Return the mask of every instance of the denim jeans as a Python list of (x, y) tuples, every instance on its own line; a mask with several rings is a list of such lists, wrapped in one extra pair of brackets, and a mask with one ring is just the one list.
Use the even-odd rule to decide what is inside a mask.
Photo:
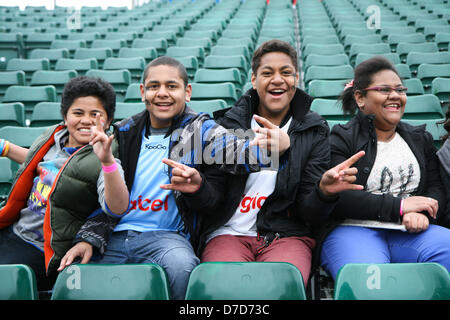
[(172, 298), (178, 300), (184, 299), (190, 274), (199, 261), (189, 241), (181, 234), (175, 232), (165, 231), (160, 231), (140, 232), (128, 230), (116, 232), (112, 234), (103, 257), (96, 263), (103, 264), (151, 263), (160, 265), (166, 272), (168, 279)]
[(322, 265), (332, 276), (335, 279), (338, 272), (341, 267), (348, 263), (396, 263), (435, 262), (441, 264), (450, 272), (450, 230), (441, 226), (430, 224), (428, 229), (419, 233), (410, 233), (401, 231), (350, 226), (338, 226), (328, 235), (323, 244), (321, 254), (321, 261)]

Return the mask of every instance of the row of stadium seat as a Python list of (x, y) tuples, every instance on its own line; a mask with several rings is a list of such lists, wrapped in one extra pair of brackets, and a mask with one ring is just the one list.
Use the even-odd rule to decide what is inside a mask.
[[(191, 272), (186, 294), (186, 300), (308, 300), (301, 274), (296, 267), (288, 263), (266, 262), (267, 263), (210, 262), (200, 264)], [(347, 264), (338, 272), (334, 293), (334, 300), (450, 300), (450, 275), (444, 267), (435, 263), (407, 263), (403, 264)], [(159, 266), (155, 264), (106, 265), (87, 264), (89, 265), (72, 265), (59, 274), (51, 295), (51, 300), (168, 300), (171, 296), (165, 271)], [(39, 300), (34, 272), (26, 265), (0, 265), (0, 275), (2, 282), (0, 289), (0, 299), (21, 300)]]

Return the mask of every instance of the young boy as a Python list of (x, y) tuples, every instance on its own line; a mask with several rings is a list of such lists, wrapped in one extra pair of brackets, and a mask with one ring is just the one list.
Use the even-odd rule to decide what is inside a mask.
[[(126, 184), (130, 193), (130, 204), (127, 214), (123, 215), (115, 227), (103, 256), (99, 263), (156, 263), (163, 267), (167, 273), (173, 299), (183, 299), (191, 270), (200, 262), (191, 246), (197, 242), (196, 216), (183, 204), (180, 191), (172, 191), (169, 186), (171, 169), (165, 164), (172, 160), (184, 163), (198, 175), (189, 177), (187, 185), (200, 177), (195, 167), (199, 168), (202, 161), (197, 162), (199, 153), (204, 152), (210, 144), (219, 141), (218, 145), (225, 146), (224, 158), (229, 153), (236, 153), (245, 159), (245, 163), (251, 163), (251, 157), (257, 158), (257, 148), (250, 147), (248, 140), (236, 140), (232, 137), (223, 135), (226, 130), (218, 125), (205, 114), (196, 114), (185, 105), (190, 100), (191, 88), (187, 81), (187, 74), (184, 66), (171, 57), (161, 57), (152, 61), (146, 68), (144, 74), (144, 82), (141, 86), (141, 94), (146, 106), (146, 110), (116, 124), (114, 136), (118, 144), (118, 154), (124, 171)], [(82, 229), (79, 236), (79, 243), (71, 249), (61, 262), (60, 270), (71, 263), (75, 257), (83, 257), (82, 263), (86, 263), (92, 257), (92, 242), (88, 238), (101, 228), (93, 225)], [(223, 162), (220, 167), (228, 172), (241, 173), (258, 168), (257, 164), (251, 166), (231, 164)], [(108, 208), (103, 207), (104, 211), (115, 217)], [(280, 145), (280, 151), (286, 150), (287, 145)], [(108, 232), (107, 227), (99, 232)], [(198, 138), (202, 141), (194, 141)]]
[(202, 262), (211, 261), (272, 261), (293, 263), (301, 272), (306, 286), (310, 272), (312, 251), (316, 243), (312, 236), (311, 226), (318, 224), (326, 219), (335, 206), (339, 191), (350, 189), (358, 189), (362, 187), (354, 184), (355, 168), (348, 168), (364, 154), (359, 153), (336, 167), (327, 171), (330, 159), (330, 148), (328, 140), (329, 129), (324, 120), (316, 113), (309, 110), (312, 98), (297, 87), (299, 77), (296, 50), (287, 43), (279, 40), (272, 40), (262, 44), (254, 53), (252, 61), (252, 88), (230, 109), (218, 115), (217, 123), (229, 129), (251, 129), (258, 133), (254, 143), (272, 145), (274, 137), (287, 132), (290, 148), (281, 156), (279, 168), (267, 168), (259, 172), (242, 175), (219, 174), (214, 167), (206, 168), (205, 175), (208, 187), (184, 197), (193, 209), (210, 213), (202, 216), (200, 246)]

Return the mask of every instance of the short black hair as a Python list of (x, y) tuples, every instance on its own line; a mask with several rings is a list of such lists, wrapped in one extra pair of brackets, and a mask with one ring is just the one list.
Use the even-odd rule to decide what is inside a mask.
[(187, 72), (185, 67), (182, 63), (175, 59), (171, 57), (165, 56), (161, 56), (151, 61), (146, 67), (144, 71), (143, 78), (143, 82), (145, 85), (145, 81), (148, 75), (148, 71), (151, 67), (155, 67), (161, 65), (166, 65), (174, 67), (178, 69), (180, 77), (181, 77), (184, 83), (185, 87), (188, 85), (188, 77)]
[(281, 52), (286, 54), (290, 57), (297, 73), (298, 69), (298, 62), (297, 53), (294, 47), (287, 42), (282, 40), (272, 39), (274, 40), (269, 40), (261, 44), (255, 51), (252, 58), (252, 72), (256, 75), (258, 69), (261, 63), (261, 58), (266, 54), (273, 52)]
[[(354, 97), (354, 92), (358, 90), (362, 90), (367, 88), (372, 82), (373, 75), (381, 71), (390, 70), (397, 74), (401, 80), (401, 78), (393, 64), (389, 60), (382, 56), (376, 56), (364, 61), (357, 65), (354, 71), (354, 75), (353, 86), (346, 89), (345, 88), (338, 100), (342, 100), (342, 108), (345, 113), (355, 114), (353, 113), (359, 108)], [(361, 92), (365, 95), (367, 93), (364, 91)]]
[(70, 80), (64, 87), (61, 102), (61, 113), (64, 119), (65, 118), (69, 109), (77, 98), (91, 96), (97, 97), (101, 102), (107, 114), (108, 120), (113, 121), (116, 104), (116, 95), (114, 89), (110, 83), (105, 80), (95, 77), (79, 76)]

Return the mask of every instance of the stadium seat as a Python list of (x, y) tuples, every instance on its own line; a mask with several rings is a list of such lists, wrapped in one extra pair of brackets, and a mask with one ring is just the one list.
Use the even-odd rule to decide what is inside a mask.
[(23, 53), (24, 48), (23, 37), (21, 33), (8, 33), (2, 32), (4, 33), (0, 33), (0, 61), (1, 61), (7, 64), (10, 59), (17, 58), (24, 58), (24, 51)]
[(33, 143), (48, 127), (33, 127), (35, 128), (27, 127), (8, 126), (0, 128), (0, 137), (24, 148), (29, 148)]
[(443, 107), (446, 106), (447, 108), (450, 101), (450, 78), (442, 78), (438, 77), (434, 79), (433, 80), (431, 85), (432, 85), (431, 93), (438, 97)]
[(164, 38), (167, 42), (168, 46), (170, 46), (175, 45), (177, 38), (176, 32), (175, 31), (171, 31), (167, 30), (169, 31), (155, 31), (145, 32), (143, 35), (143, 39), (147, 39)]
[(367, 53), (379, 55), (380, 54), (384, 54), (391, 53), (391, 50), (389, 45), (385, 43), (369, 44), (363, 44), (355, 43), (351, 45), (349, 53), (350, 63), (350, 64), (354, 65), (355, 63), (357, 54), (362, 53)]
[(132, 82), (139, 82), (142, 77), (142, 74), (144, 70), (146, 65), (145, 61), (143, 57), (127, 58), (116, 58), (110, 57), (112, 58), (107, 58), (104, 62), (103, 66), (103, 70), (113, 70), (126, 69), (130, 71), (131, 77)]
[(213, 55), (223, 55), (227, 56), (238, 55), (243, 55), (246, 59), (247, 63), (251, 63), (251, 56), (248, 47), (244, 45), (226, 46), (220, 45), (216, 45), (211, 48), (211, 50), (210, 54)]
[(401, 120), (412, 125), (416, 126), (425, 125), (426, 130), (431, 133), (435, 147), (438, 149), (441, 147), (442, 143), (442, 139), (441, 139), (447, 132), (444, 128), (442, 123), (445, 119), (444, 118), (440, 119), (423, 119), (419, 118), (415, 119), (410, 119), (404, 118)]
[[(104, 40), (125, 40), (125, 47), (130, 46), (132, 45), (133, 40), (137, 38), (138, 34), (135, 32), (107, 32), (105, 36)], [(120, 48), (124, 46), (122, 41), (120, 43)]]
[(56, 94), (56, 90), (54, 86), (38, 86), (34, 87), (24, 86), (18, 86), (14, 85), (9, 87), (6, 91), (2, 102), (22, 102), (25, 107), (25, 115), (31, 115), (34, 105), (41, 101), (56, 102), (57, 100)]
[(425, 94), (422, 82), (419, 79), (415, 78), (412, 78), (408, 79), (403, 79), (403, 84), (408, 88), (407, 95), (410, 96), (417, 95), (421, 95)]
[(309, 67), (307, 73), (306, 71), (304, 81), (305, 83), (305, 87), (308, 89), (309, 82), (312, 80), (349, 80), (353, 78), (353, 68), (349, 65), (344, 65), (342, 66), (325, 67), (323, 66), (313, 66)]
[(50, 49), (56, 49), (65, 48), (69, 50), (70, 57), (73, 58), (75, 53), (77, 49), (81, 48), (85, 48), (87, 47), (86, 42), (85, 40), (72, 40), (56, 39), (58, 40), (54, 40), (51, 44)]
[(189, 101), (188, 106), (196, 112), (198, 113), (203, 112), (207, 113), (212, 117), (213, 117), (213, 113), (218, 110), (224, 109), (228, 107), (227, 103), (223, 100), (219, 99), (213, 99), (215, 100), (195, 101)]
[(437, 46), (436, 43), (427, 43), (429, 42), (421, 43), (404, 43), (402, 42), (397, 45), (397, 49), (396, 51), (400, 58), (403, 63), (407, 62), (407, 57), (408, 53), (413, 52), (431, 53), (439, 51)]
[(448, 271), (441, 265), (434, 263), (391, 263), (387, 264), (348, 264), (341, 268), (336, 278), (335, 287), (335, 300), (446, 300), (450, 299), (450, 277)]
[(60, 99), (65, 85), (68, 82), (73, 78), (77, 77), (78, 73), (74, 70), (53, 71), (51, 70), (38, 70), (33, 73), (32, 78), (30, 84), (32, 86), (39, 86), (52, 85), (55, 87), (58, 101)]
[(350, 34), (345, 37), (344, 44), (344, 48), (347, 54), (349, 53), (351, 47), (354, 43), (365, 44), (375, 44), (382, 43), (382, 41), (380, 35), (375, 34), (369, 35), (360, 35), (362, 36), (354, 35)]
[(249, 67), (244, 56), (240, 55), (224, 56), (220, 55), (218, 56), (214, 55), (210, 55), (205, 58), (203, 68), (210, 69), (220, 69), (220, 70), (232, 68), (237, 68), (240, 72), (241, 79), (241, 83), (244, 83), (246, 80)]
[(165, 55), (168, 47), (167, 40), (163, 38), (146, 39), (142, 39), (138, 38), (139, 39), (134, 39), (131, 47), (134, 48), (147, 48), (151, 47), (156, 49), (159, 57), (160, 56)]
[(57, 60), (64, 58), (69, 58), (69, 52), (66, 48), (63, 48), (59, 49), (36, 49), (32, 50), (29, 54), (29, 59), (38, 59), (45, 58), (49, 59), (50, 63), (50, 69), (54, 70)]
[(344, 89), (347, 80), (312, 80), (309, 84), (308, 88), (308, 92), (312, 97), (316, 98), (337, 99), (340, 95)]
[(357, 55), (355, 61), (355, 66), (356, 66), (360, 63), (371, 58), (375, 56), (381, 56), (389, 60), (391, 63), (396, 64), (400, 64), (401, 62), (399, 57), (397, 53), (376, 54), (375, 54), (361, 53)]
[(446, 78), (450, 78), (450, 64), (430, 64), (424, 63), (419, 65), (418, 69), (417, 76), (422, 82), (424, 86), (425, 92), (427, 93), (431, 92), (431, 83), (434, 78), (439, 77)]
[(186, 47), (172, 46), (167, 49), (167, 51), (166, 55), (177, 59), (183, 57), (189, 56), (193, 56), (197, 58), (199, 66), (199, 67), (203, 65), (205, 57), (205, 53), (204, 49), (200, 46), (194, 46), (194, 45), (190, 47)]
[(85, 75), (86, 72), (91, 69), (98, 69), (98, 64), (96, 59), (94, 58), (80, 59), (68, 59), (62, 58), (64, 59), (60, 59), (56, 62), (55, 69), (56, 71), (69, 70), (74, 70), (76, 71), (78, 75)]
[(121, 48), (119, 51), (118, 57), (121, 58), (139, 58), (141, 57), (145, 59), (145, 63), (147, 64), (154, 59), (158, 57), (158, 54), (156, 48), (150, 47), (146, 47), (148, 48)]
[(410, 69), (408, 65), (403, 63), (399, 63), (401, 64), (396, 64), (394, 65), (399, 75), (402, 79), (408, 79), (412, 77), (412, 75)]
[(440, 51), (448, 50), (446, 49), (449, 47), (450, 39), (450, 31), (448, 32), (438, 32), (435, 36), (435, 40), (434, 40), (438, 47)]
[(30, 127), (47, 127), (56, 124), (60, 123), (63, 119), (61, 113), (61, 104), (58, 102), (41, 102), (36, 104), (33, 110), (30, 121)]
[(332, 66), (349, 65), (349, 60), (347, 55), (342, 53), (341, 54), (331, 55), (310, 54), (306, 58), (303, 64), (303, 71), (306, 72), (309, 67), (314, 65), (317, 66)]
[(302, 52), (304, 58), (311, 54), (328, 55), (333, 55), (345, 53), (344, 48), (345, 47), (341, 44), (322, 45), (320, 44), (308, 44)]
[(24, 34), (24, 45), (25, 57), (31, 58), (30, 54), (32, 50), (37, 49), (50, 49), (51, 44), (53, 40), (61, 39), (61, 35), (57, 33), (53, 33), (45, 32), (47, 33), (37, 32), (29, 33)]
[(164, 270), (159, 266), (155, 264), (122, 264), (111, 265), (89, 264), (78, 264), (67, 267), (59, 274), (53, 289), (51, 300), (169, 300), (169, 290), (167, 278)]
[(117, 102), (116, 104), (116, 108), (114, 116), (114, 120), (117, 121), (127, 118), (142, 111), (146, 108), (144, 103), (140, 100), (138, 101), (140, 102)]
[(112, 49), (108, 48), (80, 48), (75, 51), (74, 58), (77, 59), (88, 59), (92, 58), (96, 59), (98, 64), (98, 68), (102, 69), (104, 60), (108, 58), (113, 56), (113, 54)]
[(408, 98), (406, 103), (405, 112), (402, 119), (441, 119), (445, 117), (441, 107), (439, 99), (435, 95), (431, 94), (425, 94), (423, 95), (413, 96)]
[(118, 102), (122, 102), (124, 98), (129, 85), (131, 84), (131, 72), (125, 69), (119, 70), (102, 70), (96, 69), (98, 70), (90, 70), (86, 72), (86, 76), (98, 77), (103, 79), (109, 82), (113, 86), (116, 93), (116, 99)]
[(128, 103), (133, 102), (131, 103), (137, 102), (141, 102), (142, 100), (140, 89), (140, 84), (138, 83), (133, 83), (128, 86), (123, 102)]
[(198, 83), (192, 83), (192, 92), (191, 101), (204, 100), (208, 100), (221, 99), (225, 101), (229, 105), (233, 105), (238, 99), (235, 86), (231, 83), (214, 83), (210, 84)]
[(1, 101), (5, 93), (7, 88), (12, 85), (18, 85), (25, 86), (26, 84), (25, 73), (22, 71), (17, 70), (19, 71), (8, 71), (0, 72), (0, 101)]
[(253, 51), (255, 47), (253, 40), (249, 37), (243, 37), (238, 39), (238, 41), (234, 38), (220, 37), (217, 41), (216, 45), (225, 46), (233, 46), (237, 44), (242, 45), (244, 45), (248, 47), (250, 52), (254, 52)]
[(212, 46), (212, 42), (210, 38), (191, 38), (183, 37), (177, 39), (176, 46), (180, 47), (184, 47), (199, 46), (203, 48), (205, 52), (205, 56), (209, 54)]
[(190, 82), (192, 82), (194, 78), (196, 71), (198, 70), (199, 64), (197, 57), (193, 56), (186, 56), (182, 57), (178, 57), (176, 58), (179, 62), (183, 64), (186, 69), (188, 76), (189, 83)]
[(109, 48), (113, 51), (113, 56), (117, 57), (120, 49), (128, 46), (126, 40), (120, 39), (113, 40), (99, 39), (94, 39), (91, 45), (91, 48), (99, 49), (100, 48)]
[(347, 121), (353, 116), (349, 114), (344, 114), (342, 109), (342, 105), (340, 101), (335, 99), (329, 99), (317, 98), (313, 100), (311, 106), (311, 110), (316, 112), (326, 119), (328, 122), (329, 120), (336, 121)]
[(39, 59), (13, 59), (9, 60), (8, 65), (7, 63), (6, 71), (21, 71), (25, 72), (26, 78), (26, 83), (30, 82), (33, 73), (38, 70), (50, 70), (50, 61), (46, 58)]
[(68, 35), (67, 40), (85, 40), (86, 42), (87, 47), (90, 48), (92, 43), (95, 39), (99, 39), (101, 38), (101, 34), (97, 32), (84, 32), (84, 31), (80, 33), (76, 32), (70, 32)]
[(276, 262), (206, 262), (198, 265), (192, 272), (190, 276), (186, 294), (186, 300), (306, 300), (306, 296), (301, 273), (296, 267), (288, 263)]
[(9, 158), (3, 157), (4, 158), (0, 158), (0, 202), (2, 202), (7, 199), (8, 196), (11, 188), (14, 176), (13, 171), (11, 167), (11, 161)]
[(435, 52), (429, 53), (415, 52), (411, 52), (407, 54), (406, 63), (410, 66), (410, 70), (411, 70), (413, 74), (417, 74), (417, 70), (419, 65), (423, 63), (434, 64), (450, 64), (450, 52)]
[(424, 31), (423, 32), (425, 36), (427, 41), (435, 41), (435, 37), (437, 33), (443, 32), (446, 33), (450, 33), (450, 25), (444, 26), (440, 25), (440, 26), (433, 25), (429, 25), (424, 27)]
[(0, 300), (38, 300), (38, 294), (35, 275), (33, 270), (28, 265), (11, 264), (9, 265), (0, 265), (0, 277), (2, 280), (2, 284), (0, 287)]
[(422, 33), (400, 34), (394, 33), (396, 34), (389, 34), (387, 39), (387, 43), (389, 43), (393, 51), (396, 52), (397, 46), (400, 43), (424, 43), (426, 42), (425, 37)]
[(231, 68), (227, 69), (222, 69), (218, 70), (214, 69), (198, 69), (195, 74), (194, 81), (196, 83), (218, 83), (229, 82), (233, 83), (236, 88), (237, 92), (236, 91), (238, 98), (242, 93), (242, 87), (243, 83), (240, 71), (236, 68)]
[(25, 126), (25, 112), (24, 105), (18, 101), (14, 103), (0, 103), (0, 127), (9, 126), (18, 126), (22, 127)]

